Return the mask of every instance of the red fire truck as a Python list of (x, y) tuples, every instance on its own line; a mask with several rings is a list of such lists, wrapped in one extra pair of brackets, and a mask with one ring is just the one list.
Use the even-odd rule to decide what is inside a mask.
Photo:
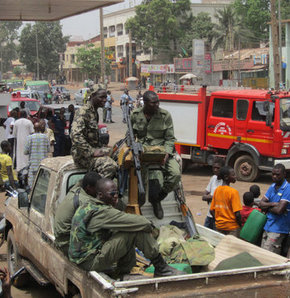
[(170, 112), (173, 118), (175, 134), (177, 139), (176, 148), (183, 160), (183, 164), (187, 165), (189, 161), (211, 165), (216, 155), (224, 157), (227, 164), (234, 168), (238, 179), (244, 181), (254, 181), (258, 176), (260, 171), (271, 171), (273, 166), (278, 163), (284, 164), (286, 169), (290, 169), (290, 92), (276, 92), (264, 90), (237, 90), (217, 91), (207, 95), (205, 86), (199, 89), (198, 94), (185, 94), (159, 93), (160, 106)]

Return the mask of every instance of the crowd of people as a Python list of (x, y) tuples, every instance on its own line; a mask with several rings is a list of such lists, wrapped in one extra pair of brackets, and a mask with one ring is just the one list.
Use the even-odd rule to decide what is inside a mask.
[[(257, 243), (267, 250), (286, 256), (288, 254), (289, 246), (290, 220), (290, 185), (286, 179), (286, 171), (284, 165), (280, 164), (275, 165), (272, 171), (273, 184), (269, 188), (264, 196), (260, 198), (261, 193), (259, 185), (252, 185), (247, 192), (243, 193), (243, 201), (244, 205), (242, 207), (239, 192), (230, 185), (236, 182), (235, 172), (230, 166), (224, 166), (224, 159), (217, 158), (213, 164), (213, 174), (201, 199), (209, 204), (209, 210), (204, 225), (209, 228), (227, 235), (232, 235), (239, 237), (241, 230), (246, 223), (249, 216), (255, 209), (266, 214), (266, 223), (263, 230), (260, 231), (260, 238)], [(255, 230), (255, 220), (250, 228)]]
[(68, 130), (70, 130), (74, 117), (74, 107), (71, 103), (68, 108), (70, 115), (68, 122), (65, 117), (65, 108), (61, 108), (59, 114), (55, 114), (52, 109), (40, 109), (36, 115), (31, 116), (29, 109), (25, 107), (25, 102), (20, 102), (20, 108), (13, 109), (10, 113), (9, 116), (3, 124), (5, 131), (5, 139), (1, 144), (2, 153), (0, 156), (0, 161), (1, 167), (0, 172), (2, 187), (6, 181), (14, 188), (17, 183), (17, 176), (14, 171), (14, 168), (18, 172), (26, 168), (28, 169), (28, 184), (31, 187), (39, 165), (44, 158), (54, 156), (62, 156), (70, 154), (71, 141), (68, 135), (65, 139), (65, 130), (67, 125), (69, 125)]

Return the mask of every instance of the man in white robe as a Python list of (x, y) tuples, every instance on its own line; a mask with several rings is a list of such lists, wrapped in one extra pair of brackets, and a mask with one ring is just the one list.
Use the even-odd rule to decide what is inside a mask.
[(30, 134), (34, 133), (34, 129), (33, 125), (31, 121), (27, 119), (27, 114), (25, 110), (20, 111), (20, 117), (17, 121), (16, 119), (13, 129), (13, 134), (16, 139), (16, 170), (18, 171), (27, 166), (28, 166), (29, 159), (28, 155), (24, 155), (24, 150), (27, 139), (27, 138)]

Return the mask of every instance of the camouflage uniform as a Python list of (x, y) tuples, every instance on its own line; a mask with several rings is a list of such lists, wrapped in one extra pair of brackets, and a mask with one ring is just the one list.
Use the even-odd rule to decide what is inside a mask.
[(69, 258), (71, 261), (79, 265), (82, 269), (87, 270), (103, 271), (110, 268), (113, 264), (117, 262), (117, 267), (121, 273), (129, 272), (136, 262), (135, 253), (135, 246), (139, 248), (144, 254), (149, 259), (157, 257), (159, 253), (157, 243), (151, 234), (152, 228), (151, 224), (145, 217), (131, 214), (127, 214), (112, 207), (104, 204), (101, 200), (95, 199), (95, 202), (89, 202), (82, 205), (78, 208), (72, 220), (72, 226), (70, 235)]
[(69, 243), (72, 219), (76, 209), (74, 205), (74, 197), (77, 191), (79, 192), (78, 197), (79, 204), (83, 204), (87, 202), (90, 202), (94, 200), (94, 198), (86, 193), (80, 185), (79, 183), (71, 189), (67, 194), (63, 201), (58, 205), (55, 213), (54, 222), (54, 226), (55, 244), (66, 256), (68, 253)]
[[(174, 151), (174, 145), (175, 139), (172, 119), (170, 113), (163, 109), (159, 108), (158, 112), (151, 117), (150, 121), (147, 120), (144, 114), (144, 107), (133, 110), (131, 117), (131, 120), (134, 133), (138, 141), (144, 145), (151, 146), (164, 146), (165, 150), (169, 155), (168, 159), (164, 166), (162, 166), (162, 171), (164, 180), (162, 189), (167, 193), (171, 192), (173, 190), (180, 180), (181, 176), (179, 164), (177, 162), (173, 157)], [(156, 176), (160, 183), (162, 186), (162, 179)]]
[(111, 149), (102, 146), (99, 142), (99, 134), (98, 125), (99, 117), (98, 113), (95, 109), (90, 102), (88, 104), (82, 107), (76, 115), (73, 122), (72, 127), (71, 134), (72, 146), (71, 151), (75, 164), (79, 167), (98, 172), (102, 176), (107, 178), (111, 178), (115, 175), (117, 168), (117, 164), (113, 159), (108, 156), (100, 157), (93, 157), (95, 149), (100, 148), (105, 152), (107, 152)]

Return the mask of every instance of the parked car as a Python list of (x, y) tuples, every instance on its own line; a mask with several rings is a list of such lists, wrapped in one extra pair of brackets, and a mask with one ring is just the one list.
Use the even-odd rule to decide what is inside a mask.
[(51, 88), (52, 94), (54, 94), (57, 88), (58, 88), (58, 89), (61, 93), (65, 100), (70, 100), (70, 91), (63, 86), (52, 86)]
[(40, 101), (32, 98), (21, 97), (21, 95), (20, 94), (12, 96), (11, 101), (7, 109), (8, 117), (10, 114), (11, 110), (12, 110), (18, 107), (20, 108), (20, 104), (23, 100), (25, 103), (25, 107), (27, 107), (30, 111), (31, 116), (35, 115), (38, 111), (41, 105)]
[(23, 90), (19, 90), (11, 93), (13, 94), (11, 95), (15, 94), (20, 93), (21, 97), (30, 98), (36, 99), (40, 101), (41, 99), (41, 97), (38, 91), (29, 89), (25, 90), (21, 89)]
[(84, 100), (86, 92), (87, 90), (88, 92), (89, 88), (82, 88), (78, 90), (74, 95), (75, 103), (78, 105), (82, 105), (84, 104)]
[(51, 102), (51, 96), (52, 98), (51, 89), (48, 81), (26, 81), (25, 85), (26, 89), (30, 89), (33, 90), (38, 91), (41, 96), (41, 103), (43, 104)]

